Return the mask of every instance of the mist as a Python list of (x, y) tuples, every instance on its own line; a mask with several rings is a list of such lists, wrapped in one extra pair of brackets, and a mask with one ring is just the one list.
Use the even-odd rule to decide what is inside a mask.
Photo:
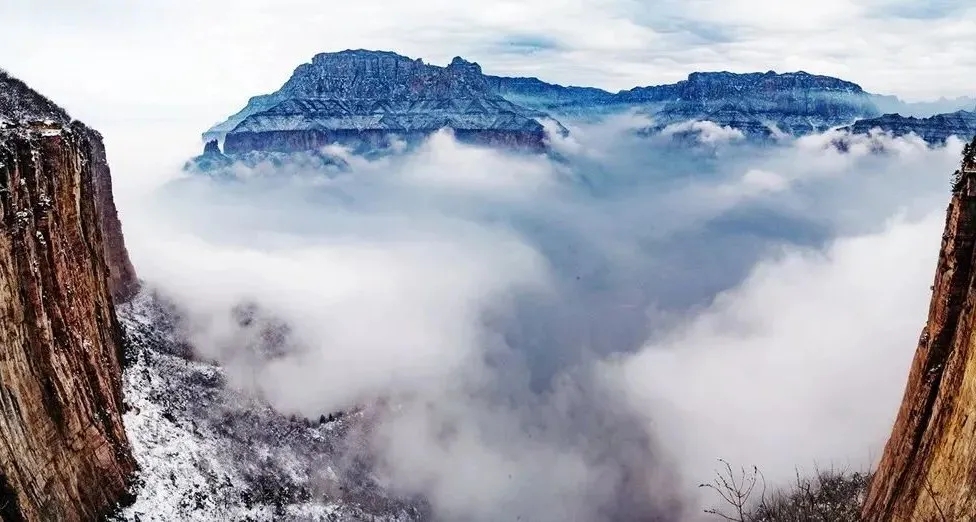
[[(439, 520), (623, 521), (644, 520), (694, 521), (713, 499), (701, 496), (696, 484), (709, 480), (717, 458), (762, 468), (771, 485), (788, 482), (796, 468), (830, 465), (870, 468), (885, 443), (924, 317), (950, 183), (962, 143), (931, 149), (915, 137), (847, 136), (836, 131), (766, 146), (751, 145), (734, 132), (701, 122), (649, 138), (633, 132), (649, 124), (639, 115), (622, 115), (602, 122), (571, 124), (569, 136), (551, 135), (552, 156), (517, 155), (460, 144), (447, 132), (437, 133), (418, 148), (370, 161), (330, 148), (350, 164), (345, 172), (301, 164), (234, 166), (232, 178), (180, 174), (177, 158), (162, 158), (146, 169), (146, 158), (123, 159), (123, 170), (143, 169), (156, 183), (126, 191), (120, 197), (127, 241), (136, 268), (147, 284), (177, 303), (187, 318), (187, 337), (199, 355), (222, 362), (233, 385), (262, 397), (282, 412), (312, 417), (362, 407), (372, 419), (362, 438), (377, 474), (394, 493), (426, 497)], [(270, 344), (262, 329), (240, 320), (243, 305), (251, 306), (281, 334)]]

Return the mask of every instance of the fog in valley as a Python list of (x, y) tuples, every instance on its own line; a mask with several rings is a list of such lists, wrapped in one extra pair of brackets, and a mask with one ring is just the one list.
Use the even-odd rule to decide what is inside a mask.
[(552, 155), (521, 155), (460, 144), (445, 130), (420, 145), (389, 156), (366, 160), (334, 146), (323, 154), (343, 159), (349, 167), (335, 170), (298, 156), (278, 164), (236, 165), (220, 176), (180, 172), (189, 150), (181, 144), (153, 159), (122, 142), (107, 142), (120, 176), (117, 191), (129, 249), (141, 278), (183, 311), (186, 335), (198, 355), (224, 364), (232, 385), (261, 397), (283, 412), (315, 419), (324, 414), (361, 408), (370, 420), (352, 451), (370, 454), (381, 481), (397, 494), (427, 497), (436, 516), (448, 520), (630, 520), (656, 512), (665, 520), (696, 520), (713, 499), (696, 486), (711, 478), (719, 458), (762, 469), (771, 487), (792, 481), (797, 467), (870, 468), (888, 435), (924, 316), (949, 186), (962, 143), (932, 148), (913, 138), (821, 134), (770, 145), (749, 144), (731, 129), (703, 123), (648, 137), (634, 132), (650, 123), (638, 115), (618, 115), (599, 122), (566, 122), (569, 135), (550, 134)]

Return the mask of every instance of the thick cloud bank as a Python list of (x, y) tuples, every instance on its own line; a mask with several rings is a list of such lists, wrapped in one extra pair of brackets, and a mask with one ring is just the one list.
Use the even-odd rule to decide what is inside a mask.
[(701, 133), (700, 147), (631, 132), (647, 123), (626, 115), (598, 124), (578, 125), (567, 138), (553, 137), (554, 158), (512, 155), (461, 145), (442, 132), (415, 150), (376, 160), (346, 157), (351, 169), (239, 168), (235, 179), (195, 177), (178, 180), (126, 211), (126, 231), (139, 273), (187, 310), (190, 339), (201, 354), (224, 362), (236, 385), (262, 395), (279, 410), (310, 416), (361, 406), (376, 415), (363, 441), (379, 475), (398, 493), (425, 496), (440, 519), (563, 521), (696, 520), (700, 501), (695, 485), (710, 478), (715, 458), (760, 465), (773, 482), (816, 463), (869, 466), (887, 435), (924, 313), (950, 175), (962, 145), (929, 150), (920, 140), (826, 134), (762, 149), (701, 123), (682, 131)]

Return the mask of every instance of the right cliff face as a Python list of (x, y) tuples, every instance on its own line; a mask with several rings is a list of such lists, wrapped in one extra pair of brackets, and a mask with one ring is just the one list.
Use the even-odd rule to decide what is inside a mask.
[(863, 511), (865, 520), (875, 522), (976, 520), (976, 278), (976, 140), (965, 148), (964, 158), (954, 185), (934, 283), (928, 321), (922, 332), (903, 400), (890, 438), (869, 489)]
[(100, 137), (20, 82), (0, 72), (0, 349), (0, 521), (97, 521), (124, 495), (135, 465), (122, 422), (121, 363), (122, 340), (113, 300), (130, 298), (137, 284), (123, 244)]

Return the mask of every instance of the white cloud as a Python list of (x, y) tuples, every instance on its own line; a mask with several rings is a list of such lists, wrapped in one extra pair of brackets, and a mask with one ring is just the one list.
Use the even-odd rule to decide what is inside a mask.
[(459, 144), (448, 131), (442, 130), (431, 136), (415, 153), (410, 155), (400, 171), (405, 181), (441, 189), (468, 191), (490, 191), (496, 194), (512, 197), (530, 197), (535, 191), (550, 185), (555, 181), (556, 173), (552, 165), (544, 156), (528, 157), (507, 156), (486, 148)]
[(773, 172), (757, 169), (751, 169), (746, 172), (742, 179), (742, 183), (748, 187), (758, 191), (766, 191), (777, 192), (786, 189), (788, 185), (785, 179), (781, 176)]
[[(757, 150), (739, 143), (728, 129), (698, 127), (715, 144), (716, 158), (676, 153), (630, 135), (647, 121), (625, 114), (602, 124), (578, 124), (570, 139), (553, 138), (572, 166), (567, 170), (539, 158), (511, 157), (461, 145), (440, 134), (418, 152), (390, 160), (353, 162), (354, 174), (317, 187), (259, 178), (232, 190), (191, 184), (175, 187), (162, 208), (142, 200), (198, 148), (197, 133), (239, 108), (249, 96), (278, 89), (296, 66), (318, 52), (351, 48), (391, 49), (443, 65), (457, 54), (481, 62), (487, 73), (535, 75), (549, 81), (619, 88), (681, 80), (692, 70), (805, 70), (857, 80), (870, 90), (919, 97), (972, 94), (965, 71), (976, 66), (974, 10), (967, 7), (942, 17), (894, 16), (895, 3), (826, 1), (799, 5), (760, 1), (455, 2), (428, 0), (413, 3), (272, 1), (140, 3), (104, 0), (90, 3), (14, 1), (1, 6), (0, 63), (105, 133), (131, 252), (141, 275), (177, 298), (191, 312), (198, 348), (237, 369), (235, 382), (260, 390), (281, 409), (315, 413), (391, 395), (399, 408), (374, 433), (385, 476), (400, 490), (426, 493), (443, 513), (497, 520), (497, 508), (530, 520), (581, 518), (631, 520), (634, 510), (675, 501), (672, 457), (691, 485), (707, 478), (715, 457), (763, 465), (771, 479), (814, 462), (866, 463), (884, 438), (923, 316), (948, 183), (961, 144), (933, 151), (916, 139), (855, 138), (847, 155), (828, 147), (838, 133), (803, 138), (785, 147)], [(293, 325), (295, 354), (270, 365), (252, 365), (235, 349), (256, 341), (230, 321), (230, 308), (242, 299), (251, 299)], [(608, 372), (622, 377), (624, 402), (612, 386), (589, 375), (599, 361), (642, 350)], [(537, 43), (537, 53), (514, 52), (503, 45), (515, 37)], [(694, 315), (718, 290), (729, 290)], [(672, 329), (674, 314), (689, 318)]]
[(623, 379), (637, 402), (655, 413), (654, 422), (667, 436), (665, 445), (679, 453), (684, 475), (707, 481), (719, 457), (745, 466), (758, 465), (772, 484), (788, 484), (797, 468), (810, 472), (813, 466), (868, 469), (879, 456), (898, 405), (925, 313), (944, 215), (936, 211), (918, 222), (894, 221), (881, 233), (838, 240), (823, 252), (790, 249), (758, 265), (740, 286), (718, 296), (708, 309), (655, 340), (610, 373), (612, 379)]
[(665, 136), (671, 136), (681, 133), (694, 133), (699, 142), (705, 144), (711, 144), (744, 139), (744, 135), (742, 131), (728, 126), (723, 126), (711, 121), (705, 121), (696, 120), (669, 124), (660, 133)]
[[(366, 438), (378, 475), (397, 492), (424, 495), (445, 518), (549, 520), (631, 520), (652, 510), (681, 514), (719, 456), (740, 464), (761, 464), (771, 480), (818, 463), (869, 465), (886, 435), (924, 312), (948, 185), (961, 144), (932, 150), (914, 140), (880, 135), (855, 139), (849, 155), (828, 146), (837, 134), (768, 147), (720, 141), (704, 155), (633, 135), (647, 121), (624, 115), (601, 124), (579, 124), (561, 162), (469, 147), (440, 134), (412, 152), (377, 160), (355, 159), (351, 171), (318, 184), (274, 173), (227, 186), (197, 180), (169, 187), (167, 195), (137, 206), (126, 222), (129, 247), (141, 276), (176, 298), (187, 311), (198, 350), (227, 364), (236, 385), (259, 391), (277, 407), (311, 416), (364, 403), (373, 417)], [(235, 323), (231, 309), (244, 299), (291, 326), (287, 355), (269, 362), (251, 351), (266, 342), (256, 329)]]
[[(544, 281), (544, 267), (533, 252), (511, 238), (484, 232), (459, 239), (401, 237), (387, 242), (335, 241), (317, 245), (299, 237), (277, 237), (274, 246), (262, 248), (237, 244), (206, 243), (192, 237), (170, 235), (160, 229), (130, 237), (140, 271), (152, 281), (164, 283), (164, 290), (182, 303), (193, 320), (191, 339), (205, 356), (224, 361), (238, 376), (240, 386), (254, 389), (285, 410), (315, 417), (320, 414), (370, 402), (379, 397), (415, 392), (419, 384), (440, 389), (443, 380), (460, 372), (463, 366), (475, 364), (478, 314), (502, 291)], [(251, 361), (237, 359), (246, 340), (228, 311), (242, 302), (255, 302), (291, 325), (296, 351), (292, 356), (253, 367)]]

